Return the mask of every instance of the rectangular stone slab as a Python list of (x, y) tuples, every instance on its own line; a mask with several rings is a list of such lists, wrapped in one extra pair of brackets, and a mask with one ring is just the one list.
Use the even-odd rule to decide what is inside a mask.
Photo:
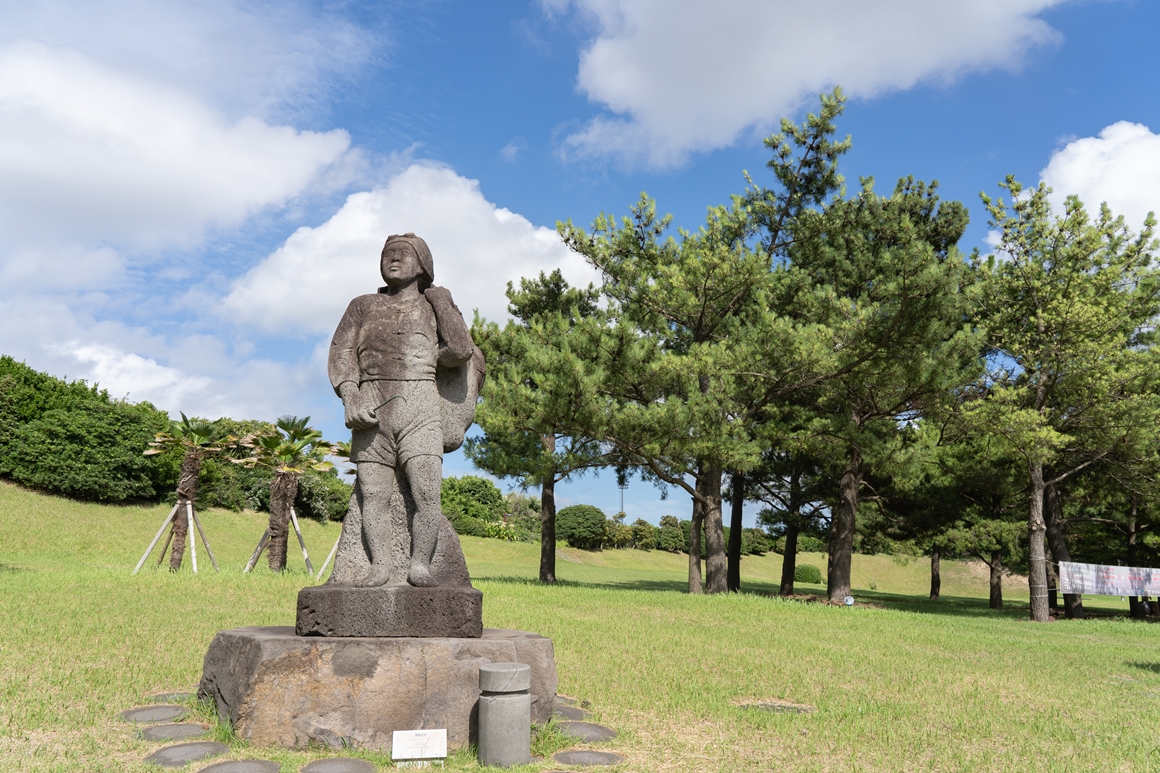
[(254, 745), (302, 748), (314, 742), (338, 747), (344, 745), (389, 751), (394, 730), (447, 729), (449, 748), (461, 749), (476, 741), (480, 664), (495, 662), (520, 662), (531, 666), (532, 722), (545, 723), (552, 717), (557, 680), (552, 641), (535, 633), (484, 628), (481, 638), (375, 638), (296, 636), (292, 627), (243, 627), (217, 633), (205, 657), (198, 697), (215, 702), (219, 716), (228, 720), (239, 737)]
[(304, 587), (298, 594), (296, 631), (299, 636), (354, 637), (420, 637), (433, 638), (454, 637), (477, 638), (482, 635), (482, 592), (470, 587), (437, 587), (422, 588), (405, 585), (365, 588), (336, 585)]

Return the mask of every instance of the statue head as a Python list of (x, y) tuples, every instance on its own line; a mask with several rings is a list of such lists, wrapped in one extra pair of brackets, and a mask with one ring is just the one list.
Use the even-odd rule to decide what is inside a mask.
[(413, 250), (423, 274), (419, 281), (419, 288), (421, 292), (434, 283), (433, 257), (426, 241), (412, 233), (399, 234), (388, 236), (381, 254), (380, 269), (385, 281), (387, 281), (385, 259), (389, 248), (405, 244)]

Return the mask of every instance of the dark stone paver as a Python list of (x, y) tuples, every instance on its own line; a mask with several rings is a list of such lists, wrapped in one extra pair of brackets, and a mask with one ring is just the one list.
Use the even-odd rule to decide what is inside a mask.
[(565, 705), (566, 706), (556, 706), (554, 710), (554, 714), (559, 717), (566, 720), (585, 720), (590, 717), (590, 713), (578, 707)]
[(153, 725), (142, 729), (140, 734), (143, 739), (149, 741), (168, 741), (181, 740), (203, 736), (210, 732), (199, 724), (183, 723), (181, 724), (169, 724)]
[(617, 732), (611, 728), (596, 723), (577, 721), (565, 721), (558, 724), (558, 728), (566, 735), (588, 743), (598, 743), (611, 740), (617, 737)]
[(275, 762), (263, 760), (233, 760), (220, 762), (201, 769), (198, 773), (279, 773), (281, 765)]
[(313, 761), (302, 768), (300, 773), (374, 773), (374, 765), (368, 761), (355, 758), (332, 758)]
[(145, 758), (145, 762), (165, 767), (183, 767), (188, 763), (227, 753), (229, 749), (225, 745), (215, 742), (201, 741), (164, 747)]
[(562, 696), (557, 694), (555, 697), (555, 703), (559, 704), (570, 705), (576, 705), (577, 701), (574, 699)]
[(196, 694), (191, 692), (175, 692), (169, 693), (156, 694), (150, 697), (150, 701), (154, 703), (162, 703), (167, 704), (187, 701), (196, 697)]
[(554, 755), (553, 760), (561, 764), (583, 766), (615, 765), (623, 762), (624, 758), (614, 753), (587, 750), (564, 751)]
[(126, 710), (119, 715), (122, 720), (139, 723), (150, 723), (169, 722), (183, 718), (186, 714), (186, 710), (183, 706), (171, 705), (157, 705), (153, 706), (138, 707)]

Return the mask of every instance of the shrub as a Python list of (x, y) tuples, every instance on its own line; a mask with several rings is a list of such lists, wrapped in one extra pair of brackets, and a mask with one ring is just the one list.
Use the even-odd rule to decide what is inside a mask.
[(483, 536), (494, 539), (500, 539), (506, 541), (515, 541), (516, 535), (515, 529), (511, 526), (502, 522), (482, 522), (484, 532)]
[(633, 532), (631, 527), (624, 524), (625, 513), (621, 512), (612, 518), (607, 520), (604, 525), (604, 531), (603, 546), (620, 549), (631, 547), (633, 540)]
[(657, 537), (658, 529), (643, 519), (638, 519), (631, 525), (632, 535), (632, 544), (634, 548), (646, 551), (656, 548), (657, 544)]
[[(797, 541), (797, 553), (824, 553), (828, 550), (825, 540), (815, 537), (803, 534), (799, 534)], [(783, 555), (785, 551), (786, 538), (783, 536), (778, 538), (773, 542), (772, 549), (775, 552)]]
[(810, 584), (822, 584), (822, 575), (820, 569), (816, 566), (808, 564), (800, 564), (796, 566), (794, 574), (794, 581)]
[(762, 529), (754, 528), (745, 528), (742, 532), (742, 538), (741, 553), (747, 555), (763, 555), (771, 549), (772, 541)]
[(556, 526), (557, 538), (566, 540), (571, 547), (582, 549), (599, 549), (604, 537), (606, 517), (602, 511), (592, 505), (573, 505), (557, 511)]
[(664, 515), (660, 520), (660, 524), (657, 534), (657, 547), (662, 550), (675, 553), (680, 552), (686, 548), (687, 544), (680, 523), (676, 517), (669, 515)]
[(513, 492), (505, 495), (503, 499), (505, 512), (504, 521), (514, 529), (516, 541), (525, 542), (539, 542), (541, 532), (540, 509), (540, 499), (536, 497)]
[(486, 522), (480, 520), (469, 515), (460, 514), (455, 517), (450, 519), (453, 527), (457, 534), (467, 536), (486, 537)]
[(444, 514), (453, 521), (460, 515), (467, 515), (478, 520), (498, 522), (502, 520), (504, 505), (503, 495), (491, 480), (475, 476), (468, 475), (460, 477), (449, 476), (443, 479), (441, 490), (441, 504)]
[(299, 477), (297, 495), (295, 501), (296, 512), (301, 516), (325, 522), (329, 520), (343, 521), (348, 508), (353, 486), (340, 478), (334, 469), (324, 471), (308, 470)]

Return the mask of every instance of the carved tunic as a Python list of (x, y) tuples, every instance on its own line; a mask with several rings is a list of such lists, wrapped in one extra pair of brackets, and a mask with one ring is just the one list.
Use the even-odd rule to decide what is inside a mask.
[(329, 374), (332, 385), (338, 393), (341, 384), (348, 381), (358, 384), (370, 381), (392, 380), (405, 381), (434, 381), (439, 354), (438, 328), (435, 314), (429, 302), (423, 297), (400, 300), (381, 292), (356, 297), (349, 305), (333, 336), (329, 357)]

